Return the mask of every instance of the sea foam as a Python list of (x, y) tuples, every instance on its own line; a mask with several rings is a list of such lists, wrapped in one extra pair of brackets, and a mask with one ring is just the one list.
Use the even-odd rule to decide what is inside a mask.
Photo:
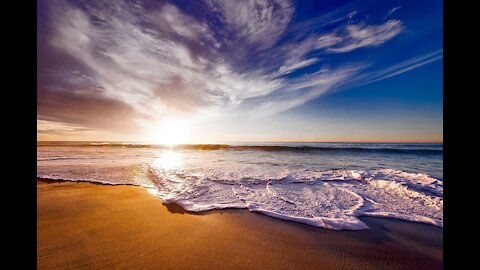
[(278, 179), (245, 179), (236, 181), (214, 180), (208, 177), (198, 177), (194, 175), (170, 175), (161, 169), (155, 168), (150, 168), (150, 173), (154, 175), (155, 195), (161, 198), (165, 203), (176, 203), (188, 211), (199, 212), (215, 209), (234, 208), (246, 208), (251, 211), (263, 213), (269, 216), (335, 230), (355, 230), (368, 229), (367, 225), (357, 218), (361, 216), (372, 216), (393, 218), (426, 223), (443, 227), (443, 205), (442, 186), (440, 181), (426, 175), (409, 173), (396, 170), (386, 169), (364, 171), (352, 170), (317, 172), (311, 177), (304, 175), (300, 178), (286, 177)]
[(215, 209), (242, 208), (277, 218), (335, 230), (361, 230), (369, 227), (358, 218), (364, 216), (394, 218), (443, 226), (443, 180), (428, 174), (397, 169), (373, 168), (376, 164), (414, 168), (438, 168), (442, 157), (420, 154), (379, 154), (375, 152), (358, 153), (297, 151), (283, 152), (278, 151), (217, 149), (212, 151), (194, 150), (172, 151), (145, 147), (139, 148), (105, 147), (42, 147), (37, 153), (37, 176), (41, 178), (58, 179), (73, 181), (89, 181), (113, 185), (126, 184), (146, 187), (152, 194), (161, 198), (164, 203), (174, 203), (191, 212), (201, 212)]

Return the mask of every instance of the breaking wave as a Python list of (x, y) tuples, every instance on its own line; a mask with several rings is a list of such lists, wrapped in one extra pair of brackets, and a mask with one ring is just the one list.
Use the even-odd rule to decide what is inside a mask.
[[(364, 144), (364, 146), (352, 146), (352, 144), (331, 144), (331, 146), (327, 143), (313, 143), (309, 145), (241, 145), (219, 144), (182, 144), (171, 146), (156, 144), (132, 143), (93, 142), (88, 143), (84, 142), (70, 142), (67, 146), (74, 147), (92, 147), (121, 148), (150, 148), (159, 149), (182, 150), (220, 150), (243, 151), (273, 151), (296, 152), (320, 152), (324, 151), (333, 152), (337, 151), (346, 152), (361, 152), (401, 154), (443, 154), (443, 147), (440, 145), (429, 146), (424, 144), (419, 145), (413, 144), (392, 144), (394, 145), (385, 144), (372, 146), (368, 144)], [(65, 146), (65, 143), (57, 142), (43, 142), (36, 145), (39, 147)]]
[[(125, 148), (110, 144), (106, 146), (94, 145), (79, 147), (37, 147), (37, 177), (45, 179), (58, 179), (64, 181), (85, 181), (111, 185), (134, 185), (147, 188), (152, 194), (161, 198), (164, 203), (174, 203), (191, 212), (197, 212), (228, 208), (242, 208), (277, 218), (335, 230), (361, 230), (369, 227), (358, 218), (364, 216), (393, 218), (425, 223), (443, 227), (443, 198), (442, 155), (425, 155), (418, 151), (441, 151), (439, 146), (419, 145), (398, 145), (387, 151), (398, 151), (399, 147), (406, 151), (416, 151), (414, 155), (392, 154), (385, 155), (385, 144), (367, 145), (336, 145), (336, 150), (319, 146), (243, 145), (239, 146), (221, 145), (195, 145), (197, 152), (186, 149), (165, 150), (156, 148), (131, 146)], [(378, 151), (364, 155), (361, 151)]]

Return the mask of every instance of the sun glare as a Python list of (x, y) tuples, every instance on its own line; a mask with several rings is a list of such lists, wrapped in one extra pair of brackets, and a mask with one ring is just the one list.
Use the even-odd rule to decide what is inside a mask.
[(173, 120), (163, 121), (155, 131), (153, 135), (153, 141), (156, 143), (165, 145), (169, 146), (173, 146), (178, 144), (182, 144), (186, 143), (187, 137), (187, 126), (183, 121), (171, 119)]
[(182, 166), (182, 161), (181, 154), (170, 150), (165, 150), (167, 151), (163, 152), (161, 156), (155, 160), (156, 165), (161, 168), (165, 170), (171, 170)]

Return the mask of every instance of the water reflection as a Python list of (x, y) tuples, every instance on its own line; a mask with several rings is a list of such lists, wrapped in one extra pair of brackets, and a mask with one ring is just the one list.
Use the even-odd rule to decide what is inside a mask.
[(181, 154), (177, 152), (175, 152), (171, 150), (165, 150), (160, 157), (155, 160), (155, 164), (159, 167), (165, 170), (171, 170), (180, 168), (183, 164), (183, 159)]

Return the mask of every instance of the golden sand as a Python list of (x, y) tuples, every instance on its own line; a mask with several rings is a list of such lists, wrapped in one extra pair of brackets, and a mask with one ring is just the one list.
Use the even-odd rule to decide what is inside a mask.
[(160, 199), (152, 196), (143, 188), (131, 186), (110, 186), (88, 183), (54, 182), (37, 181), (37, 263), (39, 269), (386, 269), (441, 269), (443, 259), (443, 229), (423, 224), (376, 218), (362, 218), (372, 229), (363, 231), (333, 231), (280, 220), (244, 210), (221, 210), (198, 214), (187, 213), (176, 205), (164, 205)]

